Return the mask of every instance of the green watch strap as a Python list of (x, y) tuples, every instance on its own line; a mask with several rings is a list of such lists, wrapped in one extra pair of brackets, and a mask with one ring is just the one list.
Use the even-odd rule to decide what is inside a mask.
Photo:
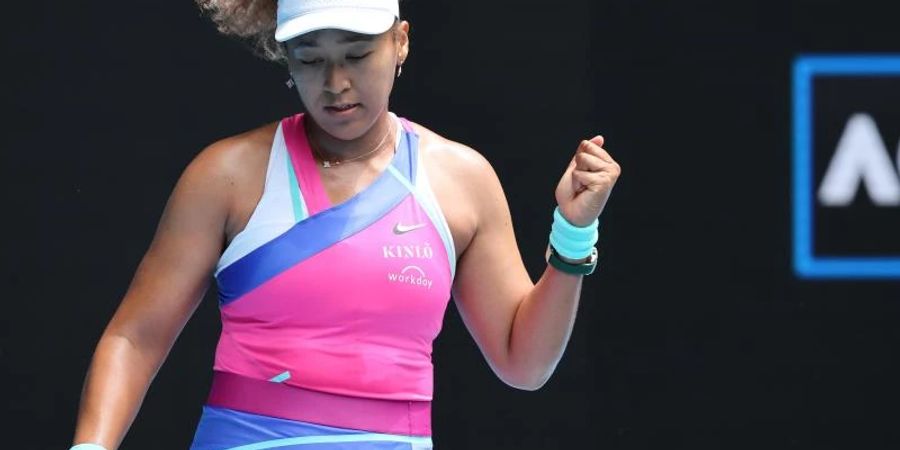
[(549, 248), (548, 263), (555, 268), (566, 273), (580, 275), (590, 275), (595, 271), (597, 264), (597, 252), (596, 248), (593, 249), (590, 258), (589, 262), (581, 264), (574, 264), (566, 262), (559, 258), (555, 249), (554, 249), (552, 245)]

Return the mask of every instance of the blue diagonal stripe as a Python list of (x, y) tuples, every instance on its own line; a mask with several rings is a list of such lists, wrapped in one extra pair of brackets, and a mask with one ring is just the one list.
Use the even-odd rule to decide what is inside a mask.
[[(402, 202), (410, 194), (404, 185), (385, 169), (370, 186), (345, 202), (315, 214), (296, 224), (284, 233), (254, 250), (220, 271), (217, 278), (221, 306), (225, 305), (235, 300), (291, 267), (370, 226)], [(412, 166), (415, 162), (408, 133), (401, 133), (401, 140), (391, 165), (411, 179), (414, 171)]]

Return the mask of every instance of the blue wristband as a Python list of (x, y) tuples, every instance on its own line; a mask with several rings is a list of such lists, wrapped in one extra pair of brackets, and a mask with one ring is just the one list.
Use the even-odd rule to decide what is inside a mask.
[(599, 225), (599, 219), (595, 219), (591, 224), (583, 227), (576, 226), (570, 223), (561, 213), (558, 206), (554, 209), (553, 218), (553, 231), (555, 231), (577, 240), (585, 240), (589, 238)]
[(572, 224), (565, 219), (560, 212), (558, 205), (554, 211), (553, 216), (554, 220), (551, 229), (550, 238), (550, 242), (558, 254), (568, 259), (584, 259), (591, 255), (593, 249), (598, 239), (598, 232), (599, 220), (595, 219), (590, 225), (583, 227), (579, 227)]
[(70, 448), (70, 450), (107, 450), (106, 448), (100, 445), (91, 443), (84, 443), (78, 444)]
[(594, 244), (596, 240), (595, 236), (590, 240), (577, 241), (558, 233), (551, 232), (549, 238), (550, 243), (556, 250), (558, 254), (570, 259), (582, 259), (588, 257), (594, 248)]

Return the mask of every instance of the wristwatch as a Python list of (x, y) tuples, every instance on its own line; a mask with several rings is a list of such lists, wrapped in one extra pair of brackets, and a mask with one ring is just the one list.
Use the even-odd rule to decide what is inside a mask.
[(558, 254), (556, 250), (552, 245), (548, 245), (546, 257), (549, 264), (560, 271), (571, 274), (582, 275), (590, 275), (595, 271), (598, 259), (598, 252), (596, 247), (593, 248), (590, 255), (584, 260), (580, 261), (574, 261), (568, 260)]

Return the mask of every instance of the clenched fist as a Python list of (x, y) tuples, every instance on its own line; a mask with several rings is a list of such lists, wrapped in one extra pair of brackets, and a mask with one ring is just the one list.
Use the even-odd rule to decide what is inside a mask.
[(604, 139), (601, 135), (588, 140), (582, 141), (556, 188), (555, 196), (562, 215), (573, 225), (582, 227), (590, 224), (600, 215), (621, 172), (619, 164), (615, 162), (608, 152), (602, 148), (604, 144)]

